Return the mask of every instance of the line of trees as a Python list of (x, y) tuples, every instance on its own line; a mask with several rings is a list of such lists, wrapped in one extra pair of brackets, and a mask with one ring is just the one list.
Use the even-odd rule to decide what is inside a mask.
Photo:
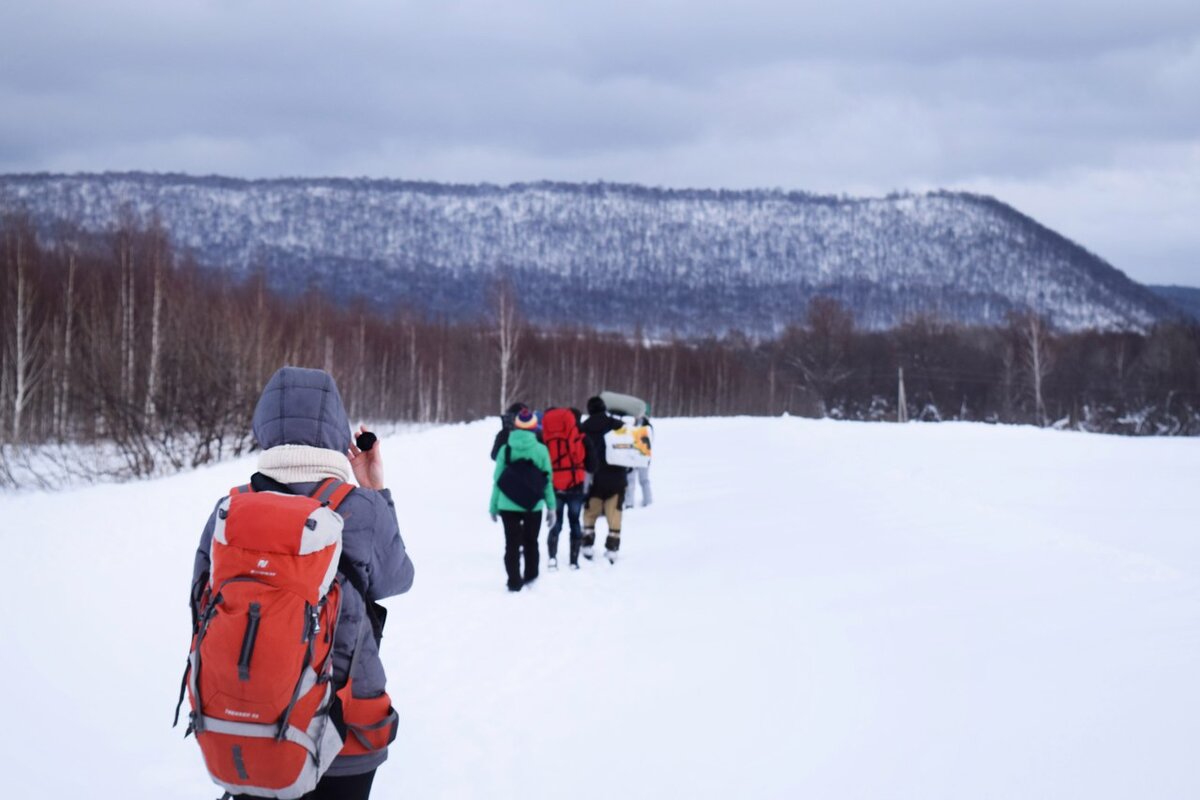
[(766, 342), (735, 334), (718, 339), (650, 341), (638, 334), (621, 336), (580, 329), (538, 329), (523, 322), (520, 295), (504, 280), (492, 287), (492, 317), (473, 324), (439, 322), (408, 308), (381, 315), (351, 297), (331, 297), (313, 290), (289, 299), (272, 292), (263, 273), (240, 282), (177, 255), (163, 227), (123, 218), (105, 235), (84, 235), (69, 229), (40, 240), (27, 218), (9, 217), (1, 222), (0, 442), (8, 447), (51, 442), (112, 444), (127, 475), (193, 466), (250, 449), (249, 415), (264, 381), (281, 364), (321, 367), (335, 374), (353, 418), (445, 422), (483, 417), (518, 399), (540, 406), (578, 404), (605, 387), (646, 396), (657, 416), (784, 414), (862, 419), (897, 419), (902, 368), (907, 417), (929, 420), (954, 419), (1047, 424), (1130, 434), (1200, 434), (1200, 329), (1178, 323), (1138, 332), (1057, 333), (1040, 317), (1016, 314), (1004, 328), (965, 328), (922, 317), (885, 332), (858, 330), (851, 314), (834, 300), (818, 298), (782, 337)]
[(951, 419), (1047, 425), (1099, 432), (1145, 435), (1200, 435), (1200, 326), (1177, 323), (1160, 325), (1145, 333), (1114, 331), (1055, 332), (1045, 319), (1031, 313), (1012, 314), (1004, 327), (963, 327), (920, 316), (890, 331), (874, 332), (855, 330), (850, 312), (831, 300), (819, 299), (810, 304), (804, 324), (792, 327), (779, 341), (764, 346), (780, 362), (794, 365), (799, 372), (794, 387), (811, 404), (808, 413), (858, 419), (890, 419), (900, 416), (894, 401), (901, 393), (897, 378), (903, 374), (906, 417), (927, 420)]

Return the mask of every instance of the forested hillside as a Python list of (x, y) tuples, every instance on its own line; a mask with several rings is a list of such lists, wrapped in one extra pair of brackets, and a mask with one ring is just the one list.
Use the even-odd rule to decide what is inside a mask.
[[(541, 409), (551, 405), (582, 406), (589, 396), (605, 388), (631, 392), (650, 400), (653, 416), (797, 415), (876, 420), (916, 419), (1020, 422), (1132, 434), (1200, 434), (1200, 326), (1169, 322), (1145, 331), (1056, 331), (1038, 314), (1015, 314), (1001, 326), (963, 326), (921, 316), (885, 331), (861, 328), (845, 305), (819, 297), (779, 336), (762, 342), (742, 335), (652, 338), (599, 331), (583, 325), (535, 325), (526, 317), (535, 307), (507, 280), (489, 284), (487, 314), (471, 323), (427, 319), (415, 310), (381, 313), (364, 302), (344, 304), (317, 290), (292, 298), (272, 290), (259, 274), (244, 280), (198, 266), (177, 253), (163, 228), (117, 227), (111, 233), (82, 240), (67, 237), (39, 243), (30, 221), (17, 218), (0, 223), (0, 485), (29, 482), (28, 445), (62, 446), (57, 469), (91, 476), (155, 474), (201, 464), (249, 449), (250, 410), (267, 377), (282, 363), (323, 368), (335, 374), (355, 419), (437, 422), (478, 419), (521, 399)], [(118, 457), (96, 466), (81, 462), (75, 444), (97, 445)]]
[(800, 320), (813, 296), (832, 297), (851, 309), (859, 327), (890, 328), (923, 313), (950, 322), (980, 325), (1004, 324), (1011, 312), (1034, 311), (1062, 329), (1142, 329), (1175, 313), (1169, 304), (1086, 250), (992, 198), (945, 192), (870, 199), (839, 198), (775, 191), (692, 191), (605, 184), (452, 185), (370, 180), (241, 180), (146, 174), (0, 176), (0, 210), (28, 212), (43, 235), (71, 225), (84, 234), (111, 231), (123, 215), (139, 225), (158, 220), (180, 252), (205, 267), (244, 276), (262, 270), (273, 288), (294, 296), (313, 286), (343, 300), (359, 295), (380, 311), (403, 305), (432, 319), (477, 320), (487, 306), (487, 288), (498, 275), (512, 280), (530, 320), (540, 325), (582, 324), (601, 330), (706, 336), (736, 330), (769, 337)]

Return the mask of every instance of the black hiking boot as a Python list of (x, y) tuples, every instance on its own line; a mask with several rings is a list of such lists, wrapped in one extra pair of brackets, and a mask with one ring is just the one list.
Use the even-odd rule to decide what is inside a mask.
[(617, 555), (620, 545), (620, 531), (614, 531), (607, 536), (605, 544), (606, 552), (605, 554), (610, 564), (615, 564), (617, 559)]
[(582, 550), (584, 557), (591, 561), (592, 558), (593, 546), (596, 538), (594, 528), (586, 528), (585, 526), (582, 539)]

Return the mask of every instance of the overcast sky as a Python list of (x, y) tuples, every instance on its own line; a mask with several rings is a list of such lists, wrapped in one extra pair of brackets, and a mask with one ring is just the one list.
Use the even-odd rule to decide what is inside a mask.
[(1200, 285), (1200, 0), (1003, 0), (824, 0), (818, 4), (794, 0), (608, 0), (369, 2), (358, 0), (158, 0), (0, 0), (0, 172), (146, 170), (253, 177), (338, 175), (457, 181), (606, 180), (678, 187), (776, 187), (834, 193), (876, 194), (899, 189), (962, 188), (992, 193), (1087, 246), (1139, 280)]

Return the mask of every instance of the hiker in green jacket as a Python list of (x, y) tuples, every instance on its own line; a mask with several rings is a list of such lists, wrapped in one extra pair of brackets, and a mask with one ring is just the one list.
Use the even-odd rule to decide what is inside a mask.
[[(515, 592), (537, 579), (539, 568), (539, 552), (538, 537), (544, 508), (550, 527), (555, 523), (556, 506), (551, 463), (547, 448), (536, 438), (537, 417), (528, 409), (524, 409), (514, 418), (514, 427), (506, 442), (497, 452), (489, 514), (494, 522), (502, 518), (506, 542), (504, 562), (508, 578), (507, 584), (509, 591)], [(524, 573), (520, 568), (520, 552), (524, 550)]]

